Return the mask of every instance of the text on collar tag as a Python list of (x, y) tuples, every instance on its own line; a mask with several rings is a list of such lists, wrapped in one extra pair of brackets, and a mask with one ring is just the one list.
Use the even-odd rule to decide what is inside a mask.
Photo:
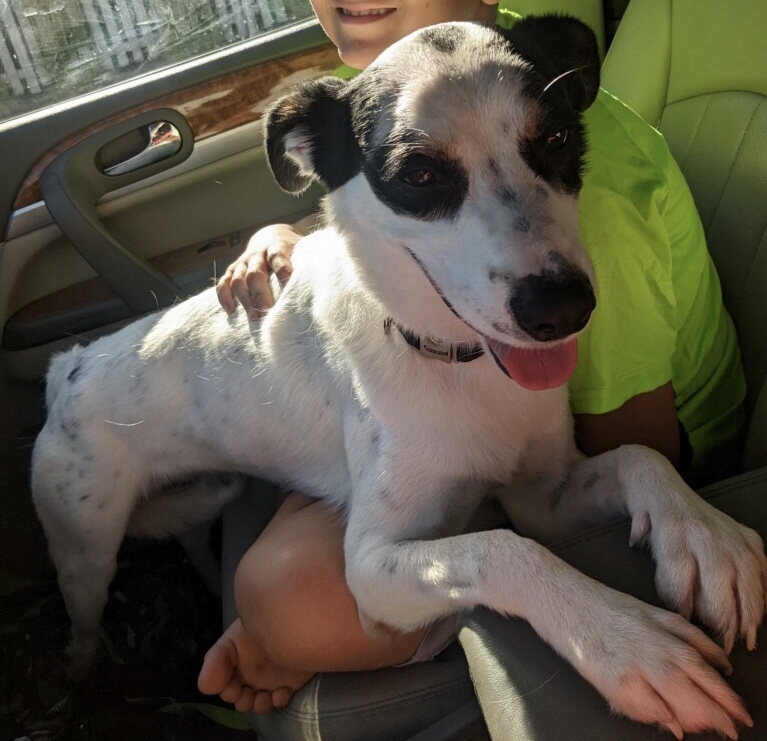
[(447, 342), (441, 342), (428, 336), (420, 338), (419, 349), (422, 354), (429, 358), (442, 360), (444, 362), (449, 363), (453, 362), (453, 347), (451, 343)]

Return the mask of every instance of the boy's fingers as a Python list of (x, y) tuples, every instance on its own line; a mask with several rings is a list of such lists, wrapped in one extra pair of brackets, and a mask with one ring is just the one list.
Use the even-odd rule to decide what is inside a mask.
[(218, 282), (215, 287), (218, 299), (220, 304), (227, 314), (232, 314), (236, 308), (236, 303), (230, 287), (230, 277), (227, 272)]
[(252, 308), (252, 301), (247, 281), (247, 262), (240, 260), (233, 266), (230, 281), (230, 288), (236, 300), (248, 311)]
[(273, 306), (273, 298), (267, 275), (261, 268), (254, 271), (249, 271), (246, 276), (246, 281), (251, 302), (248, 311), (252, 318), (258, 318), (253, 315), (253, 311), (257, 312), (259, 316)]
[(291, 276), (293, 271), (291, 261), (283, 255), (278, 253), (271, 258), (270, 265), (280, 284), (283, 286), (287, 283)]
[(275, 246), (268, 249), (266, 256), (269, 266), (276, 276), (280, 284), (283, 286), (287, 283), (291, 276), (293, 271), (291, 260), (291, 256), (297, 240), (293, 241), (282, 241)]

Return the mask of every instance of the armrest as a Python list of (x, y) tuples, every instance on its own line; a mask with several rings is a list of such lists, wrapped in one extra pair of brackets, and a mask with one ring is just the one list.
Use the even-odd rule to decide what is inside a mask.
[[(496, 741), (562, 741), (612, 741), (672, 738), (652, 728), (612, 715), (607, 704), (596, 690), (539, 638), (526, 621), (507, 618), (487, 610), (476, 610), (461, 620), (459, 638), (467, 657), (472, 677), (491, 737)], [(595, 579), (653, 604), (660, 605), (653, 583), (653, 564), (649, 553), (628, 548), (629, 524), (622, 521), (587, 531), (553, 549), (566, 561)], [(705, 488), (701, 493), (710, 502), (739, 521), (753, 528), (767, 541), (767, 468), (762, 468)], [(767, 737), (767, 637), (763, 626), (760, 646), (752, 653), (739, 644), (731, 656), (734, 672), (729, 681), (744, 700), (755, 722), (755, 729), (743, 729), (739, 738), (754, 741)], [(719, 737), (707, 735), (686, 735), (686, 739), (714, 739)]]

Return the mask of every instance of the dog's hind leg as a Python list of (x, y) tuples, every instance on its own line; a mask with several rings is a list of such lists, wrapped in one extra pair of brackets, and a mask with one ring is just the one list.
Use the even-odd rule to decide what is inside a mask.
[(245, 481), (241, 475), (223, 474), (205, 474), (188, 483), (170, 487), (147, 499), (141, 501), (132, 514), (128, 528), (128, 535), (142, 537), (153, 537), (160, 538), (175, 535), (185, 550), (188, 558), (213, 593), (220, 594), (220, 563), (213, 557), (208, 544), (213, 520), (225, 506), (243, 491)]
[(100, 620), (107, 598), (109, 585), (116, 568), (116, 557), (137, 498), (146, 484), (146, 476), (139, 466), (131, 466), (114, 451), (112, 456), (96, 456), (82, 451), (82, 441), (72, 441), (46, 425), (38, 439), (32, 460), (32, 493), (37, 512), (47, 536), (50, 555), (57, 572), (58, 581), (72, 625), (72, 637), (69, 649), (74, 673), (79, 676), (90, 665), (97, 651)]

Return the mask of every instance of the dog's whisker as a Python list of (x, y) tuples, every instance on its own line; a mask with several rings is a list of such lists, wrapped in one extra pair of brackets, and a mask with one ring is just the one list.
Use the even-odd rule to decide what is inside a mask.
[(104, 419), (103, 422), (113, 425), (123, 427), (134, 427), (143, 424), (145, 420), (141, 420), (137, 422), (129, 423), (125, 423)]
[(537, 100), (540, 100), (549, 90), (549, 89), (562, 80), (573, 73), (587, 69), (592, 65), (583, 65), (578, 67), (572, 68), (558, 75), (545, 85)]

